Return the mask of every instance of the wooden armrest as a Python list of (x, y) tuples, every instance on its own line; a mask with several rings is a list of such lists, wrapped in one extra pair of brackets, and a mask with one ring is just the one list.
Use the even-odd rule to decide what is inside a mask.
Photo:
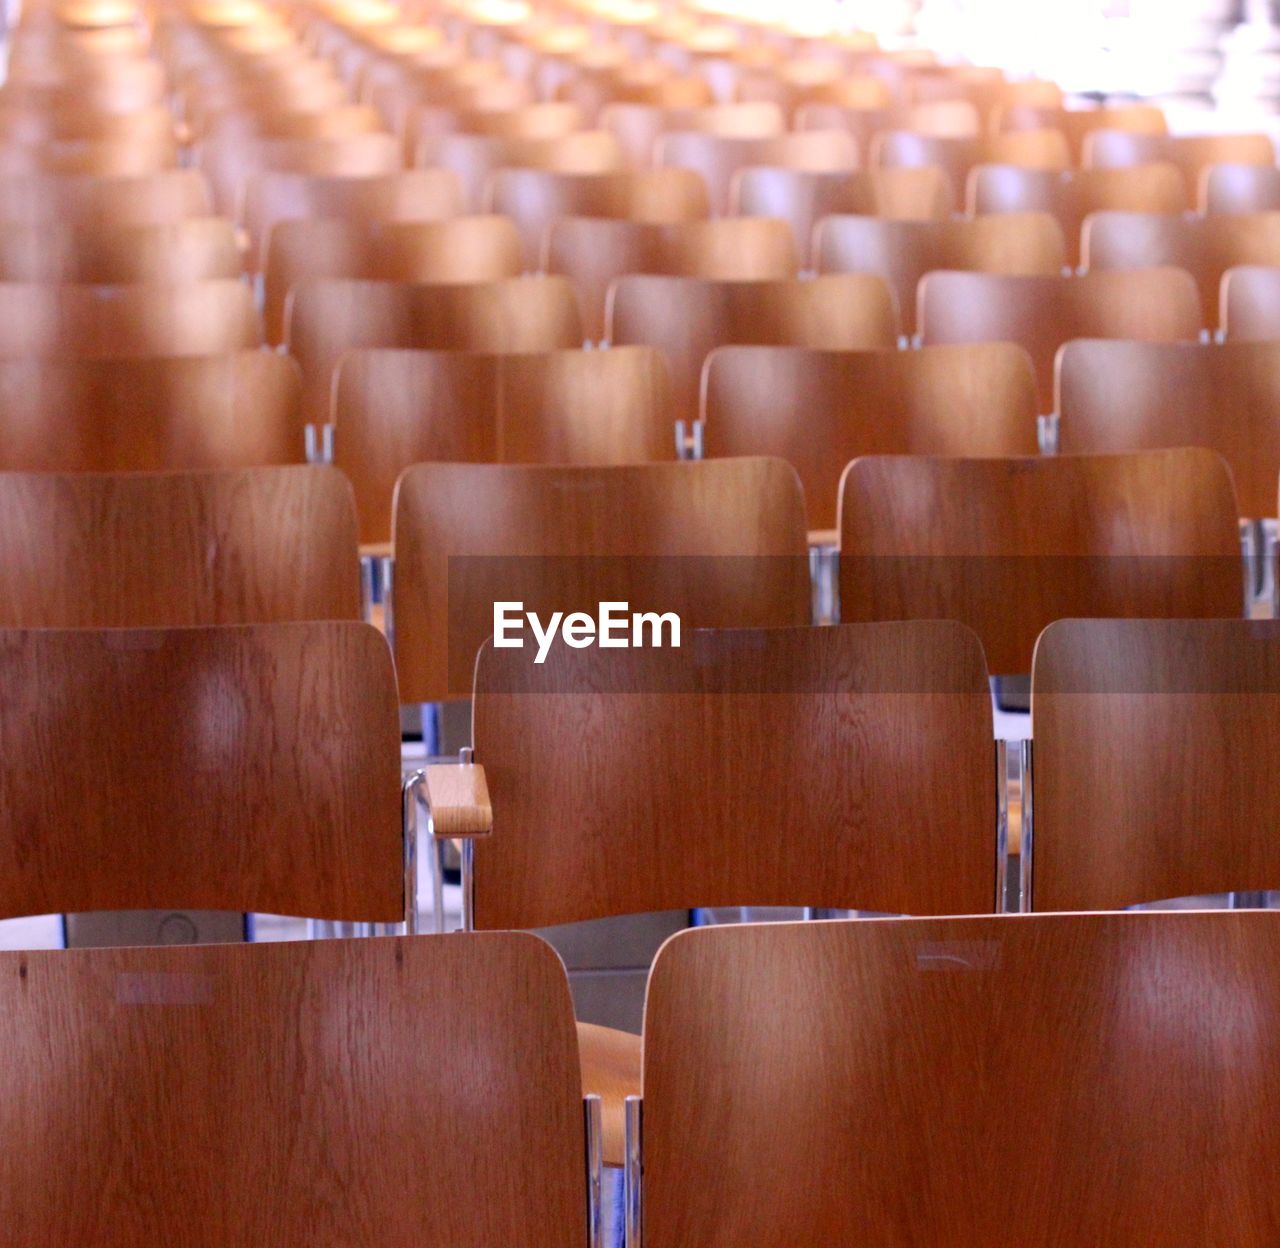
[(639, 1036), (605, 1027), (579, 1022), (577, 1026), (584, 1095), (596, 1093), (602, 1100), (603, 1158), (606, 1165), (623, 1166), (625, 1156), (624, 1145), (625, 1098), (641, 1095), (642, 1042)]
[(424, 770), (424, 788), (431, 813), (435, 837), (443, 839), (466, 838), (488, 835), (492, 829), (492, 811), (483, 767), (475, 764), (430, 764)]

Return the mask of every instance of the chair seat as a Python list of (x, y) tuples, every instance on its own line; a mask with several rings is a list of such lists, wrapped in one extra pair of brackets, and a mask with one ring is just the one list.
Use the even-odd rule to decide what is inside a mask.
[(626, 1096), (641, 1094), (642, 1043), (641, 1036), (580, 1021), (577, 1025), (584, 1095), (595, 1093), (602, 1098), (603, 1134), (603, 1157), (606, 1165), (622, 1166), (624, 1157), (624, 1117)]

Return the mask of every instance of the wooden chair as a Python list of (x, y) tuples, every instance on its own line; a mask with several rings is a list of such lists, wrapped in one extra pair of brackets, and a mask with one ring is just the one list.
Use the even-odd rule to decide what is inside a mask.
[(1121, 168), (1058, 171), (1036, 170), (1004, 165), (979, 165), (970, 174), (968, 193), (969, 211), (975, 215), (1034, 212), (1049, 212), (1060, 222), (1067, 245), (1068, 259), (1073, 268), (1080, 263), (1080, 239), (1085, 218), (1093, 213), (1111, 211), (1172, 214), (1185, 212), (1189, 206), (1185, 183), (1177, 167), (1167, 162)]
[(1116, 909), (1145, 902), (1271, 887), (1280, 875), (1271, 829), (1278, 797), (1269, 743), (1274, 731), (1280, 634), (1276, 621), (1158, 620), (1064, 620), (1048, 628), (1036, 646), (1032, 691), (1035, 738), (1034, 803), (1034, 878), (1032, 897), (1036, 909)]
[(573, 282), (580, 298), (588, 339), (599, 340), (604, 336), (606, 296), (614, 280), (630, 274), (659, 274), (726, 281), (784, 280), (796, 276), (797, 258), (792, 233), (784, 222), (765, 218), (731, 218), (666, 225), (586, 218), (569, 218), (554, 222), (548, 229), (542, 267), (546, 272), (565, 275)]
[(739, 170), (731, 184), (730, 209), (732, 215), (773, 217), (787, 221), (792, 226), (800, 258), (809, 264), (814, 226), (828, 215), (851, 214), (893, 220), (928, 221), (949, 219), (954, 208), (949, 180), (942, 170), (933, 168), (877, 168), (851, 172), (818, 172), (772, 167), (755, 167)]
[(555, 89), (554, 98), (573, 103), (597, 121), (608, 107), (620, 105), (639, 105), (666, 110), (708, 108), (716, 103), (710, 83), (699, 74), (678, 74), (664, 66), (628, 64), (603, 73), (578, 73)]
[(695, 133), (713, 136), (760, 139), (782, 135), (786, 129), (785, 120), (777, 106), (759, 103), (722, 104), (703, 107), (665, 107), (653, 104), (620, 102), (611, 104), (601, 112), (599, 124), (617, 137), (630, 168), (643, 169), (661, 163), (657, 158), (658, 143), (665, 135), (673, 133)]
[(550, 225), (563, 217), (584, 217), (666, 224), (703, 220), (710, 214), (705, 184), (693, 171), (664, 168), (600, 174), (569, 174), (537, 169), (500, 169), (490, 182), (487, 210), (511, 217), (522, 235), (526, 268), (536, 269), (541, 262), (543, 243)]
[(718, 348), (707, 357), (702, 381), (705, 456), (771, 455), (785, 459), (795, 467), (804, 488), (809, 529), (834, 545), (841, 472), (850, 459), (872, 454), (981, 455), (1032, 455), (1037, 452), (1035, 379), (1026, 351), (1012, 344), (993, 343), (912, 351), (821, 351), (797, 347), (735, 346)]
[[(417, 1243), (426, 1248), (472, 1248), (499, 1243), (515, 1248), (575, 1248), (587, 1242), (586, 1137), (571, 1000), (563, 968), (552, 950), (532, 935), (505, 933), (439, 938), (304, 942), (178, 949), (104, 949), (0, 954), (0, 1031), (16, 1086), (6, 1098), (5, 1137), (26, 1143), (6, 1150), (0, 1180), (10, 1233), (27, 1243), (186, 1242), (244, 1248), (256, 1243)], [(440, 1199), (441, 1192), (483, 1191), (484, 1199)], [(49, 1097), (54, 1083), (75, 1094), (74, 1102)], [(340, 1168), (344, 1199), (333, 1200), (334, 1167)]]
[(660, 165), (690, 169), (702, 175), (708, 189), (713, 215), (728, 215), (732, 180), (740, 171), (753, 166), (779, 167), (815, 172), (851, 172), (858, 163), (857, 147), (849, 135), (837, 131), (796, 132), (761, 138), (733, 137), (690, 132), (667, 133), (658, 142), (656, 160)]
[(576, 105), (559, 102), (539, 102), (507, 108), (462, 108), (445, 105), (428, 105), (415, 108), (407, 116), (404, 132), (409, 152), (415, 151), (424, 140), (438, 138), (447, 134), (464, 133), (486, 135), (506, 139), (556, 139), (587, 128), (584, 114)]
[(30, 356), (79, 358), (222, 354), (258, 346), (262, 339), (250, 289), (239, 280), (213, 280), (174, 286), (98, 286), (0, 282), (0, 358)]
[(844, 73), (837, 61), (828, 59), (785, 63), (774, 70), (744, 76), (739, 85), (739, 98), (744, 101), (766, 101), (777, 105), (787, 118), (794, 119), (799, 110), (810, 105), (832, 105), (847, 109), (888, 110), (894, 103), (893, 89), (883, 79), (872, 73)]
[(1220, 322), (1222, 334), (1230, 341), (1256, 341), (1280, 338), (1280, 267), (1242, 266), (1228, 270), (1222, 281)]
[(134, 139), (96, 140), (56, 140), (34, 145), (19, 143), (0, 144), (0, 174), (3, 178), (20, 177), (81, 175), (102, 178), (137, 177), (176, 169), (178, 162), (178, 147), (170, 136), (144, 142)]
[(348, 353), (338, 366), (334, 381), (335, 463), (353, 482), (363, 544), (389, 543), (391, 537), (392, 499), (397, 478), (411, 464), (426, 462), (601, 465), (669, 461), (676, 453), (667, 371), (659, 353), (645, 347), (620, 347), (607, 351), (558, 351), (530, 354), (497, 355), (455, 351), (360, 350)]
[(407, 468), (396, 486), (393, 531), (396, 569), (392, 600), (397, 669), (402, 701), (436, 701), (470, 696), (476, 652), (494, 632), (494, 602), (517, 599), (549, 619), (551, 611), (596, 610), (603, 600), (629, 601), (633, 610), (678, 611), (684, 628), (809, 623), (810, 592), (802, 497), (794, 470), (779, 460), (745, 459), (606, 467), (550, 467), (430, 463)]
[(606, 311), (606, 332), (610, 344), (644, 343), (660, 348), (665, 354), (672, 375), (675, 418), (691, 422), (698, 418), (701, 377), (705, 358), (717, 347), (729, 345), (801, 346), (835, 351), (890, 349), (897, 344), (898, 330), (891, 292), (881, 278), (855, 274), (826, 276), (807, 280), (737, 282), (645, 275), (621, 277), (611, 288)]
[(1046, 413), (1052, 408), (1054, 362), (1058, 349), (1072, 338), (1099, 337), (1159, 341), (1198, 340), (1201, 320), (1199, 295), (1193, 278), (1181, 270), (1163, 269), (1091, 274), (1078, 277), (1014, 277), (982, 273), (932, 273), (923, 278), (919, 299), (919, 327), (925, 344), (1005, 340), (1018, 342), (1028, 349), (1036, 366), (1039, 400)]
[(1071, 168), (1065, 140), (1058, 131), (1013, 132), (986, 138), (951, 138), (924, 135), (901, 130), (881, 132), (872, 143), (871, 164), (892, 168), (938, 167), (944, 170), (949, 177), (955, 202), (963, 202), (969, 177), (974, 169), (983, 165), (995, 164), (1058, 172)]
[(982, 459), (875, 456), (856, 460), (845, 470), (840, 497), (840, 587), (842, 620), (955, 618), (972, 626), (982, 640), (992, 673), (1009, 676), (1029, 672), (1035, 639), (1054, 620), (1072, 617), (1238, 617), (1243, 607), (1237, 503), (1229, 469), (1220, 456), (1199, 448), (1109, 455)]
[(303, 369), (303, 413), (310, 422), (322, 423), (328, 419), (333, 371), (344, 352), (367, 347), (437, 349), (498, 353), (535, 352), (581, 347), (584, 338), (576, 295), (570, 283), (562, 277), (524, 277), (502, 281), (455, 285), (397, 282), (326, 280), (305, 281), (296, 287), (290, 300), (286, 326), (287, 347)]
[(1216, 328), (1222, 279), (1227, 270), (1242, 265), (1280, 265), (1280, 212), (1209, 218), (1177, 215), (1119, 212), (1095, 213), (1085, 222), (1082, 247), (1085, 266), (1092, 272), (1168, 265), (1189, 271), (1199, 286), (1203, 324)]
[(1072, 166), (1081, 165), (1087, 136), (1101, 130), (1155, 136), (1168, 135), (1168, 124), (1162, 108), (1149, 104), (1123, 104), (1081, 109), (1060, 106), (1048, 107), (1015, 102), (999, 109), (994, 119), (996, 132), (1010, 132), (1051, 129), (1061, 131), (1069, 142)]
[[(1280, 953), (1280, 920), (1269, 914), (1130, 914), (737, 926), (682, 933), (662, 948), (650, 978), (644, 1025), (642, 1136), (635, 1135), (631, 1188), (646, 1247), (825, 1244), (1056, 1244), (1066, 1224), (1078, 1243), (1199, 1244), (1219, 1237), (1224, 1207), (1235, 1209), (1232, 1233), (1240, 1243), (1266, 1244), (1280, 1213), (1274, 1185), (1275, 1026), (1280, 1020), (1274, 965)], [(1009, 1175), (1025, 1183), (1026, 1199), (1009, 1202)]]
[(347, 85), (335, 77), (308, 74), (298, 79), (276, 75), (265, 81), (252, 78), (209, 83), (195, 82), (177, 92), (176, 108), (193, 140), (204, 137), (230, 114), (276, 114), (288, 117), (309, 113), (316, 114), (350, 106), (351, 101)]
[(514, 225), (503, 216), (462, 216), (435, 221), (387, 222), (371, 225), (361, 221), (321, 218), (280, 222), (273, 228), (267, 246), (263, 288), (263, 309), (267, 341), (283, 342), (287, 301), (297, 284), (310, 279), (363, 279), (408, 282), (464, 283), (518, 277), (523, 269), (520, 240)]
[(0, 469), (7, 471), (107, 472), (241, 468), (302, 462), (304, 447), (298, 370), (291, 360), (276, 354), (248, 351), (224, 356), (100, 360), (14, 359), (0, 361)]
[(824, 217), (815, 228), (812, 254), (819, 273), (862, 272), (881, 276), (893, 291), (903, 331), (912, 335), (916, 330), (917, 289), (925, 273), (941, 270), (966, 270), (1030, 276), (1056, 277), (1062, 274), (1066, 248), (1059, 223), (1047, 213), (1029, 213), (956, 221), (889, 221), (867, 216), (841, 215)]
[(1208, 166), (1203, 172), (1199, 204), (1201, 211), (1212, 216), (1239, 213), (1258, 213), (1280, 210), (1280, 169), (1261, 165), (1224, 163)]
[(1185, 177), (1189, 202), (1199, 203), (1201, 181), (1210, 166), (1225, 164), (1249, 164), (1275, 168), (1276, 152), (1271, 138), (1265, 134), (1158, 135), (1105, 130), (1090, 132), (1084, 143), (1083, 162), (1086, 167), (1107, 168), (1125, 167), (1158, 161), (1173, 163), (1179, 167)]
[(206, 118), (201, 142), (245, 140), (332, 141), (385, 132), (383, 118), (377, 110), (366, 104), (345, 104), (341, 106), (321, 110), (287, 111), (275, 108), (251, 109), (236, 107), (213, 113)]
[(150, 143), (175, 137), (174, 118), (169, 109), (159, 106), (124, 113), (92, 111), (83, 104), (44, 108), (5, 105), (0, 93), (0, 143), (39, 144), (57, 140), (130, 141)]
[(198, 171), (186, 169), (166, 171), (137, 177), (103, 178), (87, 175), (37, 175), (0, 178), (0, 223), (39, 225), (51, 219), (81, 228), (169, 223), (209, 215), (212, 206), (208, 184)]

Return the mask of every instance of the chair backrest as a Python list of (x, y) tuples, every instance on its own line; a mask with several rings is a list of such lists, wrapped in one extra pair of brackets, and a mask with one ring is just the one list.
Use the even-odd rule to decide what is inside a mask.
[(1036, 368), (1038, 393), (1043, 412), (1050, 412), (1054, 398), (1054, 364), (1059, 348), (1070, 339), (1087, 337), (1126, 338), (1147, 341), (1198, 341), (1201, 324), (1200, 301), (1194, 278), (1179, 269), (1162, 268), (1067, 277), (1023, 277), (981, 273), (945, 272), (929, 274), (922, 280), (919, 298), (919, 329), (926, 344), (1003, 340), (1021, 343), (1030, 353)]
[(656, 164), (658, 142), (664, 135), (677, 132), (696, 133), (713, 136), (759, 139), (783, 134), (786, 129), (785, 119), (775, 104), (757, 102), (681, 107), (667, 107), (647, 102), (620, 102), (610, 104), (601, 111), (599, 124), (618, 138), (630, 168), (641, 169)]
[[(969, 630), (949, 622), (705, 631), (682, 636), (679, 650), (573, 650), (559, 643), (540, 664), (529, 650), (484, 648), (477, 664), (474, 707), (475, 759), (485, 767), (493, 816), (492, 834), (474, 841), (475, 922), (486, 928), (522, 927), (695, 906), (803, 904), (929, 914), (991, 912), (995, 898), (995, 786), (988, 679), (980, 645)], [(788, 742), (811, 742), (805, 749), (778, 748)]]
[(360, 606), (355, 514), (350, 485), (334, 469), (300, 466), (186, 473), (0, 473), (0, 626), (14, 628), (157, 627), (359, 618)]
[[(1085, 915), (745, 925), (682, 932), (662, 948), (650, 977), (644, 1022), (643, 1225), (645, 1247), (831, 1244), (997, 1244), (1050, 1248), (1069, 1224), (1078, 1243), (1190, 1244), (1215, 1242), (1227, 1208), (1238, 1243), (1266, 1244), (1280, 1216), (1280, 1196), (1270, 1179), (1280, 1159), (1270, 1123), (1280, 1104), (1275, 1061), (1280, 992), (1273, 969), (1280, 954), (1280, 918), (1270, 913)], [(1024, 1197), (1009, 1200), (1010, 1175), (1018, 1175)]]
[[(0, 954), (0, 1034), (12, 1076), (0, 1117), (5, 1139), (25, 1142), (5, 1150), (0, 1175), (9, 1234), (26, 1243), (157, 1242), (208, 1244), (410, 1243), (430, 1248), (574, 1247), (586, 1242), (583, 1107), (573, 1012), (563, 967), (550, 947), (524, 933), (432, 938), (302, 942), (176, 949), (97, 949)], [(439, 1199), (473, 1187), (484, 1199)], [(334, 1167), (340, 1168), (344, 1199), (333, 1199)]]
[(994, 121), (997, 131), (1015, 131), (1055, 129), (1067, 136), (1071, 151), (1072, 164), (1078, 166), (1081, 162), (1085, 140), (1095, 130), (1123, 131), (1135, 134), (1162, 136), (1168, 134), (1168, 124), (1162, 109), (1155, 105), (1145, 104), (1112, 105), (1085, 109), (1058, 107), (1045, 107), (1014, 102), (1001, 109)]
[(487, 209), (510, 217), (521, 232), (527, 269), (536, 269), (541, 262), (544, 237), (550, 224), (564, 217), (588, 217), (665, 224), (703, 220), (710, 214), (705, 186), (696, 174), (685, 169), (663, 168), (599, 174), (572, 174), (533, 169), (504, 169), (493, 175)]
[(1054, 620), (1072, 617), (1239, 617), (1243, 605), (1237, 504), (1228, 467), (1218, 455), (1200, 448), (1111, 455), (984, 459), (877, 456), (856, 460), (847, 468), (841, 486), (841, 619), (848, 620), (956, 618), (970, 625), (983, 641), (991, 671), (1002, 676), (1029, 672), (1035, 639)]
[(407, 117), (404, 131), (409, 151), (413, 152), (424, 139), (455, 133), (466, 133), (518, 139), (555, 139), (586, 128), (584, 114), (574, 103), (552, 101), (516, 105), (512, 107), (455, 107), (447, 105), (424, 105), (413, 109)]
[(304, 438), (300, 409), (300, 379), (294, 363), (279, 354), (247, 351), (223, 356), (102, 360), (12, 359), (0, 361), (0, 471), (104, 472), (238, 468), (303, 461)]
[(1280, 209), (1280, 169), (1262, 165), (1222, 163), (1212, 165), (1205, 169), (1201, 185), (1200, 209), (1208, 214), (1255, 213)]
[(717, 347), (729, 345), (791, 345), (833, 350), (873, 350), (896, 346), (898, 330), (891, 292), (882, 279), (867, 274), (830, 275), (807, 280), (735, 282), (644, 275), (621, 277), (610, 290), (606, 313), (606, 335), (612, 344), (644, 343), (663, 349), (671, 369), (675, 417), (687, 420), (697, 419), (702, 368), (707, 355)]
[(464, 697), (470, 694), (476, 652), (494, 630), (494, 602), (520, 601), (546, 621), (554, 612), (597, 611), (602, 601), (629, 601), (634, 611), (678, 611), (684, 627), (753, 627), (809, 623), (810, 593), (802, 493), (793, 469), (779, 460), (743, 459), (614, 467), (548, 467), (423, 463), (404, 471), (396, 487), (393, 533), (396, 563), (393, 602), (397, 669), (402, 700), (409, 702)]
[(925, 135), (903, 130), (881, 132), (873, 139), (871, 154), (873, 164), (886, 167), (935, 167), (943, 169), (950, 179), (954, 198), (957, 203), (964, 201), (968, 178), (973, 169), (983, 164), (1005, 164), (1028, 168), (1060, 171), (1069, 167), (1064, 140), (1059, 132), (1016, 132), (987, 139)]
[(1280, 792), (1273, 763), (1280, 687), (1280, 623), (1275, 621), (1153, 620), (1062, 620), (1048, 628), (1037, 644), (1032, 677), (1032, 707), (1035, 741), (1032, 899), (1037, 910), (1103, 910), (1174, 898), (1272, 887), (1280, 876), (1280, 851), (1273, 833)]
[(205, 119), (202, 141), (238, 140), (346, 140), (354, 137), (385, 132), (383, 118), (377, 110), (366, 104), (346, 104), (319, 110), (259, 109), (233, 106), (213, 113)]
[(597, 340), (604, 338), (606, 296), (614, 280), (632, 274), (659, 274), (726, 281), (751, 281), (795, 278), (798, 269), (797, 253), (792, 233), (784, 222), (767, 218), (730, 218), (665, 225), (585, 217), (561, 219), (548, 228), (542, 266), (549, 273), (563, 274), (572, 281), (579, 295), (588, 339)]
[(289, 295), (302, 281), (324, 279), (360, 279), (411, 282), (461, 283), (518, 277), (522, 270), (520, 239), (513, 223), (502, 216), (457, 216), (437, 221), (400, 221), (377, 223), (338, 219), (311, 219), (279, 222), (272, 231), (267, 247), (263, 286), (263, 310), (267, 341), (281, 343), (285, 335), (285, 313)]
[(126, 112), (101, 112), (88, 109), (83, 105), (59, 105), (49, 108), (16, 106), (0, 103), (0, 142), (35, 144), (62, 139), (111, 140), (134, 140), (146, 142), (175, 137), (174, 116), (168, 108), (161, 106)]
[(40, 283), (0, 282), (0, 358), (35, 356), (81, 358), (223, 354), (259, 346), (262, 338), (251, 290), (240, 280), (220, 279), (167, 286), (135, 285), (117, 286), (55, 285)]
[(1260, 133), (1189, 135), (1159, 135), (1096, 129), (1085, 138), (1083, 149), (1083, 162), (1086, 167), (1121, 167), (1159, 161), (1173, 162), (1183, 172), (1190, 202), (1199, 203), (1201, 182), (1210, 166), (1221, 164), (1247, 164), (1275, 168), (1276, 153), (1273, 141), (1268, 135)]
[(1221, 290), (1220, 321), (1222, 332), (1228, 340), (1253, 341), (1280, 339), (1280, 266), (1240, 266), (1229, 270), (1224, 276)]
[(1277, 481), (1280, 477), (1280, 343), (1155, 344), (1126, 341), (1081, 340), (1067, 344), (1061, 355), (1058, 376), (1059, 450), (1074, 454), (1192, 446), (1207, 447), (1221, 454), (1231, 468), (1243, 517), (1274, 517), (1277, 505)]
[(917, 321), (917, 291), (921, 278), (928, 272), (943, 270), (968, 270), (1017, 275), (1059, 277), (1065, 263), (1065, 246), (1060, 224), (1048, 213), (1035, 212), (955, 221), (892, 221), (857, 215), (827, 216), (814, 227), (813, 256), (815, 267), (821, 273), (859, 272), (879, 275), (889, 284), (897, 304), (900, 325), (907, 334), (915, 334)]
[(178, 147), (175, 139), (167, 135), (149, 139), (53, 140), (38, 144), (8, 143), (0, 144), (0, 174), (5, 177), (60, 176), (76, 175), (109, 178), (143, 176), (176, 169), (178, 161)]
[(954, 207), (949, 181), (942, 170), (934, 168), (876, 168), (851, 172), (820, 172), (772, 167), (753, 167), (738, 171), (731, 188), (731, 209), (734, 214), (780, 218), (791, 224), (801, 262), (808, 263), (814, 226), (827, 215), (856, 214), (893, 220), (928, 221), (948, 219)]
[(104, 178), (86, 175), (48, 175), (14, 176), (0, 179), (0, 221), (36, 225), (53, 219), (71, 226), (90, 227), (159, 224), (207, 215), (212, 205), (208, 183), (199, 171), (183, 168), (134, 177)]
[[(398, 923), (405, 917), (404, 858), (400, 812), (398, 702), (386, 640), (367, 624), (330, 621), (214, 628), (0, 630), (0, 674), (6, 694), (0, 721), (0, 789), (6, 794), (0, 830), (0, 916), (102, 910), (174, 908), (255, 911), (340, 920)], [(55, 780), (61, 760), (74, 756), (93, 778), (94, 800)]]
[(523, 277), (501, 281), (455, 285), (376, 281), (314, 280), (298, 284), (289, 299), (285, 333), (290, 351), (303, 369), (303, 411), (311, 422), (328, 420), (333, 372), (344, 352), (367, 347), (423, 348), (498, 353), (533, 352), (580, 347), (584, 338), (575, 290), (565, 277)]
[(841, 472), (848, 461), (869, 454), (1031, 455), (1037, 453), (1035, 379), (1026, 351), (1012, 344), (994, 343), (900, 351), (822, 351), (796, 347), (729, 346), (712, 351), (706, 362), (703, 381), (704, 448), (706, 456), (770, 455), (785, 459), (796, 468), (804, 488), (810, 531), (835, 531)]
[(392, 497), (400, 473), (417, 462), (450, 462), (602, 465), (664, 461), (676, 457), (667, 372), (659, 352), (646, 347), (621, 347), (606, 351), (567, 350), (533, 354), (497, 355), (452, 351), (365, 350), (349, 352), (338, 366), (334, 383), (335, 464), (353, 481), (362, 543), (390, 541)]

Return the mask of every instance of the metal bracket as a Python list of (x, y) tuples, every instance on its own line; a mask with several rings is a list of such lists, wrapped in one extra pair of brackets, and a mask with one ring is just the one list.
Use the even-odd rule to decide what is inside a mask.
[(330, 423), (319, 424), (315, 423), (307, 423), (304, 427), (304, 435), (305, 457), (308, 464), (315, 465), (332, 465), (334, 458), (334, 436), (335, 426)]
[(1031, 913), (1033, 901), (1033, 740), (1027, 739), (1020, 742), (1020, 763), (1021, 825), (1019, 911), (1023, 913)]

